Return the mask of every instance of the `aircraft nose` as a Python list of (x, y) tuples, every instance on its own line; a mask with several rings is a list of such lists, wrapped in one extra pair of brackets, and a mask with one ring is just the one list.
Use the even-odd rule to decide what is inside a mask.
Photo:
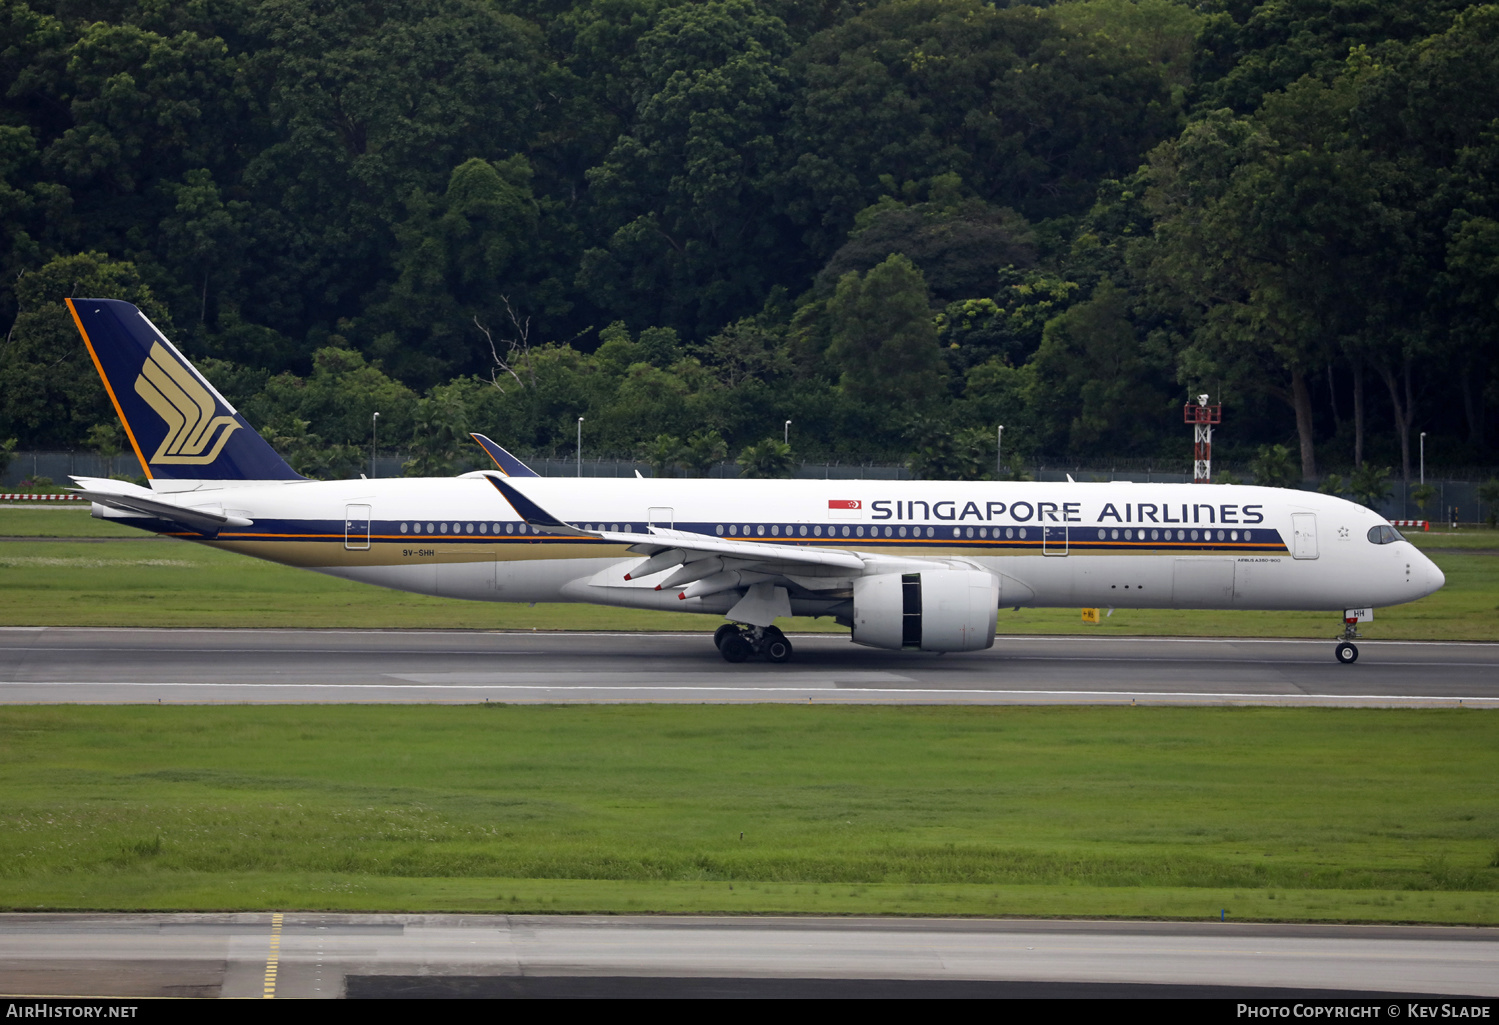
[(1446, 580), (1443, 571), (1426, 555), (1418, 553), (1417, 557), (1420, 561), (1420, 568), (1424, 571), (1423, 590), (1423, 596), (1434, 593), (1445, 585)]
[(1432, 592), (1438, 590), (1444, 586), (1446, 582), (1445, 575), (1441, 569), (1432, 561), (1426, 557), (1429, 577), (1429, 585)]

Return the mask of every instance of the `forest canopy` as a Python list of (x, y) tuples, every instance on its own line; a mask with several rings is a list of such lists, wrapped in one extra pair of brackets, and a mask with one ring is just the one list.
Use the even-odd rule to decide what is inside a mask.
[(117, 447), (113, 416), (61, 299), (106, 295), (139, 304), (301, 471), (326, 477), (357, 472), (376, 409), (384, 441), (410, 455), (409, 472), (446, 473), (473, 430), (524, 453), (570, 452), (580, 416), (589, 452), (647, 459), (667, 473), (736, 457), (756, 474), (791, 465), (779, 446), (788, 419), (796, 458), (908, 461), (927, 477), (992, 473), (993, 426), (1004, 423), (1007, 455), (1080, 461), (1132, 457), (1187, 464), (1181, 404), (1204, 391), (1227, 406), (1219, 444), (1244, 459), (1286, 445), (1302, 479), (1378, 462), (1411, 473), (1418, 434), (1445, 465), (1494, 464), (1499, 365), (1499, 7), (1444, 0), (1094, 0), (1023, 6), (956, 0), (595, 0), (186, 0), (0, 0), (0, 438), (30, 449)]

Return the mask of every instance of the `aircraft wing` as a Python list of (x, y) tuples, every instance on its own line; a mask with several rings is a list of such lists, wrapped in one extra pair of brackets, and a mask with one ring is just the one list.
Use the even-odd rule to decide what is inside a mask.
[(95, 503), (124, 512), (167, 520), (200, 532), (214, 534), (226, 526), (243, 527), (253, 525), (253, 520), (229, 514), (220, 507), (188, 507), (166, 500), (150, 490), (131, 483), (107, 479), (72, 477), (81, 487), (70, 489)]
[[(645, 533), (586, 530), (549, 513), (507, 481), (490, 475), (489, 480), (528, 525), (541, 532), (590, 537), (627, 544), (633, 550), (652, 557), (645, 564), (626, 576), (625, 580), (647, 575), (680, 563), (697, 563), (714, 556), (728, 568), (757, 569), (771, 573), (805, 571), (818, 567), (862, 573), (866, 563), (856, 554), (845, 550), (799, 545), (785, 545), (724, 538), (653, 526)], [(675, 576), (663, 586), (677, 582)], [(673, 558), (673, 553), (680, 553), (681, 558)]]

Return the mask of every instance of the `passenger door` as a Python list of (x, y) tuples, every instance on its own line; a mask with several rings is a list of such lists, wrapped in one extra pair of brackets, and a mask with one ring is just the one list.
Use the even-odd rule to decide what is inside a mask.
[(1310, 560), (1318, 558), (1316, 516), (1312, 513), (1296, 513), (1292, 515), (1293, 525), (1293, 538), (1292, 553), (1294, 558), (1300, 560)]
[(1050, 556), (1067, 556), (1069, 548), (1068, 527), (1061, 525), (1043, 525), (1043, 555)]
[(367, 550), (371, 547), (370, 540), (371, 506), (363, 504), (350, 504), (346, 506), (345, 531), (345, 550)]

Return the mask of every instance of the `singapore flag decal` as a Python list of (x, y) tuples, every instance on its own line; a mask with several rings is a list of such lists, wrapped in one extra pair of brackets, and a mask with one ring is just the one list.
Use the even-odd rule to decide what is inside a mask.
[(828, 515), (830, 519), (860, 519), (862, 514), (862, 500), (828, 500)]

